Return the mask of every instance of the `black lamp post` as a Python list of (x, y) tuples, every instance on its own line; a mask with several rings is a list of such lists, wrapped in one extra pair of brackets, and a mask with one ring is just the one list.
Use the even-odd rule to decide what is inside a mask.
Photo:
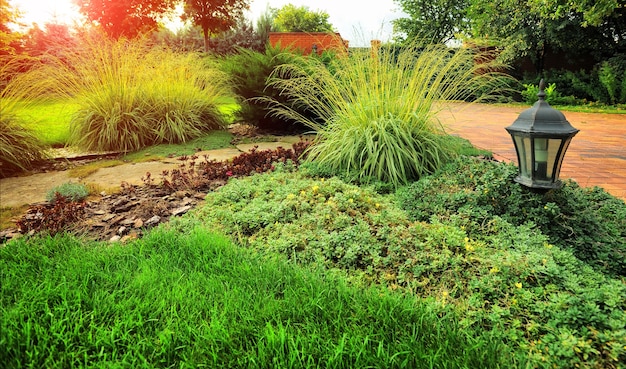
[(545, 190), (561, 188), (562, 184), (559, 178), (562, 162), (566, 151), (572, 139), (579, 131), (568, 122), (560, 111), (554, 109), (544, 100), (546, 95), (544, 91), (545, 84), (542, 78), (539, 86), (538, 101), (530, 108), (522, 112), (512, 125), (505, 128), (512, 136), (515, 147), (519, 165), (519, 173), (515, 181), (527, 187)]

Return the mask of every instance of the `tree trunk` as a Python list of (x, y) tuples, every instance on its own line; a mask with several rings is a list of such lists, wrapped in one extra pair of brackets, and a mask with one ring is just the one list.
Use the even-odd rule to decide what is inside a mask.
[(203, 27), (204, 43), (204, 49), (205, 53), (208, 53), (209, 51), (209, 42), (210, 36), (209, 32), (208, 27)]

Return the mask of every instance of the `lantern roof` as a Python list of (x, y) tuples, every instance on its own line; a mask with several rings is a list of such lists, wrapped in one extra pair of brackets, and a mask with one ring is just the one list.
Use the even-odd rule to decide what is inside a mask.
[(518, 132), (534, 134), (556, 135), (560, 136), (563, 135), (567, 136), (576, 134), (579, 130), (573, 127), (566, 119), (563, 113), (551, 107), (545, 100), (545, 83), (542, 78), (539, 85), (539, 92), (537, 95), (539, 99), (532, 107), (522, 112), (512, 125), (505, 129), (510, 132)]

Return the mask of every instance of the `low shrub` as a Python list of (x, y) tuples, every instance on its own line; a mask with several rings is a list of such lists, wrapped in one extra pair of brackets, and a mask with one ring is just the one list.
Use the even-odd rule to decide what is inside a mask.
[(46, 195), (46, 200), (51, 203), (54, 203), (59, 195), (69, 201), (74, 202), (80, 201), (84, 199), (89, 195), (89, 191), (86, 185), (78, 183), (67, 182), (53, 188), (48, 191)]
[(25, 215), (18, 220), (16, 224), (18, 229), (22, 234), (33, 233), (46, 233), (50, 235), (54, 235), (71, 229), (72, 226), (83, 217), (86, 204), (81, 201), (73, 201), (56, 192), (52, 201), (48, 204), (30, 206)]
[[(406, 213), (397, 207), (392, 196), (382, 196), (369, 189), (346, 184), (337, 178), (310, 178), (303, 174), (280, 171), (233, 180), (208, 196), (206, 204), (194, 214), (209, 226), (226, 233), (239, 243), (267, 255), (280, 253), (299, 263), (320, 265), (346, 271), (358, 283), (381, 283), (389, 288), (431, 299), (440, 306), (451, 306), (460, 312), (463, 326), (488, 330), (513, 347), (534, 366), (566, 368), (584, 366), (613, 368), (626, 359), (626, 314), (626, 286), (619, 280), (595, 271), (567, 250), (553, 244), (531, 224), (515, 225), (499, 216), (491, 216), (476, 224), (459, 221), (452, 215), (448, 217), (433, 215), (430, 223), (409, 221)], [(441, 190), (432, 182), (432, 193)], [(441, 204), (432, 200), (433, 207)]]
[(515, 225), (531, 224), (550, 238), (550, 242), (562, 248), (571, 250), (579, 258), (603, 273), (626, 276), (626, 206), (623, 201), (612, 196), (599, 188), (580, 188), (575, 182), (567, 181), (561, 189), (542, 194), (531, 191), (513, 181), (518, 169), (513, 165), (504, 164), (469, 158), (463, 158), (448, 165), (436, 175), (422, 179), (399, 192), (399, 201), (414, 220), (428, 220), (433, 217), (441, 219), (452, 219), (459, 225), (463, 225), (475, 238), (482, 234), (482, 227), (496, 217), (500, 217)]
[[(275, 170), (277, 166), (297, 167), (304, 155), (311, 142), (303, 140), (293, 144), (291, 149), (279, 148), (272, 150), (258, 150), (256, 146), (248, 152), (243, 153), (228, 161), (209, 160), (206, 156), (201, 162), (196, 155), (181, 158), (182, 162), (178, 169), (162, 172), (160, 185), (171, 191), (194, 189), (195, 190), (207, 190), (214, 181), (225, 181), (231, 178), (246, 176)], [(143, 180), (149, 185), (154, 185), (152, 176), (149, 172)]]

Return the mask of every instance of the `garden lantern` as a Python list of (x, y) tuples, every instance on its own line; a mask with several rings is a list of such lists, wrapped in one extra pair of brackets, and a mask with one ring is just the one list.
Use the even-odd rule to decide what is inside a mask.
[(551, 107), (545, 100), (545, 84), (542, 78), (539, 86), (538, 101), (530, 108), (522, 112), (512, 125), (505, 128), (511, 135), (514, 143), (519, 164), (518, 169), (519, 171), (515, 181), (527, 187), (546, 190), (560, 188), (562, 184), (559, 178), (562, 162), (571, 140), (579, 131), (570, 124), (561, 112)]

